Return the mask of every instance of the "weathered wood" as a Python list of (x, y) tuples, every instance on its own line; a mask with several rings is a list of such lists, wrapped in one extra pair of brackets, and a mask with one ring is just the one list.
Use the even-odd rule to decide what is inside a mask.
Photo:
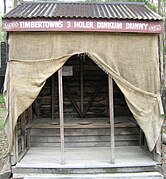
[(66, 93), (68, 96), (68, 97), (76, 110), (80, 117), (82, 118), (82, 114), (77, 104), (74, 100), (70, 93), (64, 84), (64, 89)]
[(40, 110), (38, 105), (37, 98), (34, 103), (34, 108), (37, 120), (39, 117), (39, 110)]
[(83, 81), (84, 83), (83, 69), (83, 62), (81, 58), (80, 63), (80, 107), (81, 113), (83, 113), (84, 107), (84, 92), (83, 85), (84, 87)]
[[(105, 129), (99, 129), (95, 130), (89, 129), (76, 129), (72, 130), (68, 128), (69, 129), (65, 129), (65, 136), (74, 136), (97, 135), (110, 135), (110, 130), (109, 128)], [(45, 136), (49, 137), (54, 136), (60, 136), (60, 129), (50, 128), (49, 129), (43, 128), (37, 129), (35, 128), (30, 130), (30, 135), (33, 136)], [(124, 136), (129, 135), (138, 135), (139, 133), (139, 129), (137, 128), (115, 128), (115, 135), (120, 135)]]
[[(30, 145), (30, 134), (29, 130), (26, 130), (26, 125), (25, 127), (25, 138), (24, 136), (25, 144), (25, 148), (27, 149), (24, 149), (25, 151), (29, 149)], [(32, 104), (28, 109), (28, 123), (31, 123), (33, 118), (33, 114), (31, 113), (33, 113), (32, 108)]]
[[(104, 117), (108, 117), (109, 111), (108, 113), (109, 108), (107, 99), (108, 97), (108, 89), (107, 74), (100, 69), (93, 61), (86, 57), (86, 60), (82, 63), (83, 73), (83, 97), (84, 109), (91, 99), (92, 95), (94, 94), (100, 83), (106, 81), (102, 89), (98, 94), (91, 105), (86, 114), (86, 117), (95, 117), (99, 116)], [(67, 61), (66, 65), (73, 65), (73, 76), (63, 77), (64, 83), (72, 98), (72, 101), (75, 101), (75, 104), (77, 104), (78, 108), (77, 112), (71, 101), (65, 92), (63, 97), (64, 101), (64, 115), (71, 117), (80, 117), (81, 115), (77, 113), (81, 110), (81, 92), (80, 83), (81, 85), (80, 77), (81, 69), (80, 64), (81, 62), (79, 57), (77, 57), (77, 60), (72, 58)], [(51, 90), (51, 86), (52, 78), (50, 77), (47, 81), (40, 93), (37, 99), (38, 106), (39, 112), (39, 118), (46, 117), (44, 118), (50, 117), (50, 119), (52, 115), (51, 102), (51, 96), (50, 98)], [(129, 115), (130, 113), (125, 101), (123, 94), (120, 91), (118, 87), (114, 83), (114, 100), (115, 112), (115, 116), (125, 115)], [(54, 117), (58, 117), (58, 113), (59, 109), (58, 104), (58, 93), (57, 76), (55, 76), (55, 110)]]
[[(21, 146), (21, 151), (25, 150), (26, 146), (25, 147), (26, 143), (26, 124), (27, 120), (26, 122), (26, 116), (25, 111), (21, 116), (21, 135), (22, 133), (21, 138), (21, 142), (22, 148)], [(30, 117), (28, 114), (28, 122), (29, 120), (33, 120), (29, 118)], [(28, 109), (28, 113), (29, 115), (29, 111)]]
[(28, 122), (31, 122), (33, 117), (32, 116), (32, 104), (28, 109)]
[[(28, 155), (26, 155), (22, 161), (15, 166), (17, 167), (27, 167), (31, 166), (31, 168), (47, 168), (47, 171), (50, 167), (53, 171), (54, 168), (60, 168), (62, 171), (62, 168), (97, 168), (96, 173), (99, 167), (100, 170), (102, 166), (105, 170), (106, 168), (123, 167), (124, 165), (126, 172), (126, 166), (128, 167), (133, 166), (131, 167), (138, 166), (156, 166), (156, 164), (148, 155), (148, 154), (143, 151), (140, 147), (136, 146), (128, 146), (130, 147), (125, 146), (125, 147), (116, 147), (117, 153), (116, 157), (117, 161), (114, 165), (110, 164), (108, 159), (109, 157), (109, 152), (110, 148), (108, 147), (102, 147), (98, 148), (94, 147), (90, 148), (74, 148), (66, 149), (66, 155), (68, 160), (68, 164), (64, 165), (65, 166), (60, 165), (59, 161), (60, 157), (60, 150), (55, 148), (33, 148), (28, 151)], [(131, 173), (132, 169), (132, 167), (130, 171)], [(43, 166), (43, 162), (44, 160), (44, 164)]]
[(64, 164), (65, 163), (64, 150), (64, 123), (63, 108), (63, 91), (62, 76), (62, 69), (61, 67), (58, 71), (58, 77), (59, 93), (59, 109), (60, 125), (60, 131), (61, 147), (61, 164)]
[(90, 100), (85, 107), (84, 111), (83, 112), (83, 116), (84, 118), (87, 112), (91, 106), (93, 102), (97, 96), (99, 92), (103, 87), (105, 82), (101, 82), (103, 83), (100, 83), (99, 87), (97, 87), (95, 91), (92, 95), (90, 99)]
[(52, 119), (54, 119), (55, 107), (55, 75), (56, 74), (52, 75), (52, 82), (51, 87), (52, 91), (51, 89), (52, 96), (51, 94), (52, 99), (51, 103), (52, 109)]
[[(64, 127), (65, 129), (68, 128), (78, 129), (76, 128), (80, 129), (84, 128), (85, 129), (89, 129), (87, 128), (91, 129), (93, 129), (97, 128), (95, 129), (106, 128), (110, 128), (110, 125), (108, 124), (92, 124), (86, 125), (82, 124), (84, 125), (78, 124), (64, 124)], [(59, 125), (56, 124), (55, 126), (52, 122), (52, 124), (48, 125), (50, 124), (47, 125), (43, 124), (39, 124), (38, 123), (37, 128), (59, 128)], [(134, 127), (134, 125), (133, 125), (129, 123), (129, 124), (122, 123), (120, 124), (116, 124), (117, 129), (118, 127), (120, 128), (124, 127), (122, 128), (128, 127), (126, 128)]]
[(18, 129), (17, 124), (14, 131), (14, 162), (18, 162), (19, 155), (19, 151), (18, 138)]
[(27, 136), (26, 134), (27, 147), (27, 151), (30, 147), (30, 141), (31, 143), (30, 138), (30, 130), (27, 130), (26, 132)]
[(143, 142), (144, 136), (142, 129), (140, 127), (139, 131), (140, 129), (139, 136), (139, 145), (140, 147), (143, 146)]
[[(66, 147), (71, 148), (75, 148), (90, 147), (108, 147), (110, 148), (110, 141), (108, 142), (88, 142), (84, 143), (80, 142), (74, 143), (76, 142), (65, 142), (65, 149)], [(132, 141), (116, 141), (115, 143), (115, 147), (122, 146), (138, 146), (139, 143), (138, 140)], [(36, 143), (31, 143), (31, 147), (53, 147), (60, 148), (60, 143), (38, 143), (34, 142)], [(110, 159), (108, 159), (109, 161), (110, 163)], [(110, 154), (110, 149), (109, 151)]]
[[(93, 129), (98, 128), (110, 128), (110, 123), (109, 118), (85, 118), (84, 121), (82, 121), (78, 118), (67, 118), (66, 116), (64, 126), (66, 129), (69, 128), (84, 128), (88, 129), (89, 128)], [(40, 119), (35, 121), (29, 125), (27, 125), (27, 128), (46, 128), (44, 129), (51, 128), (59, 128), (59, 122), (58, 124), (59, 119), (52, 120), (48, 118), (49, 119)], [(118, 117), (120, 118), (115, 118), (115, 120), (114, 124), (115, 128), (129, 128), (138, 127), (132, 120), (132, 118), (122, 118)]]
[[(80, 143), (91, 142), (110, 142), (110, 136), (108, 135), (99, 136), (99, 135), (94, 135), (89, 136), (65, 136), (65, 143), (67, 142), (71, 143), (75, 143), (80, 142)], [(60, 143), (60, 137), (58, 137), (50, 136), (52, 137), (38, 136), (33, 137), (35, 136), (31, 137), (31, 142), (34, 143), (51, 143), (55, 142), (56, 143)], [(115, 141), (139, 141), (139, 136), (137, 135), (119, 135), (115, 136)]]
[(110, 130), (111, 134), (110, 132), (111, 149), (111, 162), (112, 164), (115, 163), (115, 143), (114, 139), (115, 141), (114, 136), (114, 114), (113, 99), (113, 84), (112, 79), (110, 75), (108, 75), (108, 83), (109, 87), (108, 85), (109, 91), (109, 108), (110, 124)]
[[(73, 147), (77, 147), (90, 146), (88, 147), (97, 146), (110, 146), (110, 126), (108, 122), (107, 124), (108, 118), (104, 118), (106, 119), (87, 119), (87, 122), (93, 122), (93, 124), (90, 124), (88, 129), (87, 125), (80, 125), (81, 123), (86, 124), (86, 121), (83, 122), (80, 120), (67, 119), (66, 123), (64, 127), (68, 126), (65, 130), (64, 134), (65, 136), (65, 146)], [(60, 129), (58, 123), (58, 121), (56, 122), (49, 121), (51, 122), (49, 123), (45, 121), (45, 123), (43, 122), (41, 126), (37, 123), (31, 130), (31, 145), (34, 146), (46, 146), (46, 144), (42, 144), (45, 143), (51, 147), (56, 146), (56, 147), (60, 146)], [(138, 145), (139, 139), (139, 128), (131, 121), (130, 120), (126, 121), (128, 119), (119, 118), (115, 120), (115, 141), (116, 145), (122, 145), (126, 146), (131, 145)], [(128, 123), (126, 122), (133, 124), (132, 127), (127, 128), (122, 124), (121, 123)], [(47, 128), (48, 123), (49, 125), (50, 123), (50, 128)], [(78, 125), (79, 127), (77, 128), (73, 128)], [(120, 123), (121, 125), (123, 127), (119, 127)], [(80, 124), (73, 124), (75, 123), (79, 122), (78, 123)], [(96, 126), (98, 127), (93, 127)]]
[[(114, 88), (114, 94), (112, 89), (107, 85), (111, 83), (108, 80), (108, 76), (89, 59), (87, 58), (82, 65), (83, 71), (81, 72), (80, 58), (67, 62), (67, 66), (73, 64), (73, 76), (63, 76), (64, 88), (62, 88), (62, 80), (58, 71), (58, 76), (55, 76), (55, 86), (54, 90), (50, 88), (53, 82), (51, 78), (48, 79), (37, 100), (39, 112), (39, 117), (47, 119), (47, 123), (37, 122), (36, 124), (29, 127), (31, 139), (31, 146), (41, 146), (60, 147), (61, 142), (61, 153), (64, 153), (64, 146), (74, 147), (95, 146), (97, 147), (102, 146), (110, 146), (110, 141), (108, 141), (108, 137), (111, 133), (111, 146), (116, 145), (138, 145), (138, 135), (139, 133), (137, 125), (130, 121), (117, 121), (113, 122), (113, 97), (114, 101), (115, 115), (129, 115), (130, 113), (124, 99), (123, 95), (115, 84), (111, 84)], [(53, 104), (50, 97), (53, 91), (55, 96), (54, 105), (54, 121), (51, 120), (53, 112), (52, 108)], [(89, 121), (89, 125), (79, 124), (80, 121), (86, 122)], [(107, 118), (106, 122), (101, 120), (96, 117)], [(83, 118), (86, 114), (86, 119), (80, 120), (74, 118)], [(115, 133), (115, 141), (113, 141), (113, 133)], [(111, 149), (111, 157), (115, 152)], [(64, 154), (61, 158), (62, 163), (66, 161), (63, 161)], [(60, 116), (60, 124), (58, 124), (59, 120), (59, 114)], [(99, 91), (99, 85), (100, 84), (101, 88)], [(56, 84), (58, 80), (60, 84)], [(113, 159), (110, 160), (113, 164)], [(59, 105), (58, 102), (58, 96), (59, 98)], [(82, 80), (82, 86), (80, 83)], [(63, 95), (63, 89), (65, 92)], [(59, 90), (59, 96), (57, 95)], [(110, 97), (107, 95), (110, 93)], [(110, 130), (110, 125), (112, 126)], [(82, 110), (84, 106), (84, 110)]]

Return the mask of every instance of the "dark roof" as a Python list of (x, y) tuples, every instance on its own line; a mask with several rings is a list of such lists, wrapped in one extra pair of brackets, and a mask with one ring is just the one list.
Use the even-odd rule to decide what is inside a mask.
[(90, 3), (50, 3), (42, 3), (44, 2), (37, 3), (33, 3), (25, 2), (17, 6), (5, 15), (4, 14), (4, 18), (93, 18), (97, 19), (101, 18), (106, 19), (129, 19), (148, 20), (162, 20), (162, 17), (148, 8), (144, 3)]

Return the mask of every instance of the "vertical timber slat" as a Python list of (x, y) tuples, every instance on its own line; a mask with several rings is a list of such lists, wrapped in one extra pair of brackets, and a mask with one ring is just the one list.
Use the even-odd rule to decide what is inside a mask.
[(18, 161), (18, 156), (19, 158), (18, 154), (19, 156), (18, 149), (18, 129), (17, 124), (14, 131), (15, 136), (14, 134), (14, 145), (15, 143), (14, 150), (14, 162), (17, 163)]
[(115, 153), (115, 146), (114, 131), (114, 115), (113, 100), (113, 84), (112, 79), (110, 75), (108, 75), (108, 84), (109, 88), (108, 86), (109, 90), (109, 110), (110, 124), (110, 128), (111, 132), (110, 133), (111, 149), (111, 154), (110, 159), (111, 159), (110, 161), (113, 165), (115, 162), (115, 155), (114, 157)]
[[(30, 131), (28, 130), (24, 131), (26, 132), (25, 136), (26, 146), (28, 150), (30, 147)], [(32, 104), (28, 109), (28, 123), (32, 122), (32, 117), (33, 119), (32, 112)]]
[(28, 109), (28, 122), (32, 122), (32, 104)]
[(64, 152), (64, 123), (63, 108), (63, 91), (62, 76), (62, 69), (61, 67), (58, 71), (58, 81), (59, 97), (59, 108), (60, 124), (60, 133), (61, 149), (61, 164), (64, 164), (65, 163)]
[(52, 78), (52, 84), (51, 82), (52, 88), (51, 86), (52, 92), (51, 91), (52, 94), (52, 106), (51, 104), (52, 108), (52, 119), (54, 119), (55, 107), (55, 76), (53, 73)]
[(81, 98), (81, 99), (80, 102), (81, 100), (80, 105), (81, 113), (82, 113), (84, 109), (83, 110), (84, 106), (83, 101), (84, 103), (83, 94), (83, 62), (81, 58), (80, 63), (80, 69), (81, 67), (80, 72), (80, 84), (81, 82), (80, 86), (81, 90), (80, 88), (81, 92), (81, 96), (80, 94)]
[(39, 108), (37, 100), (37, 98), (34, 103), (35, 110), (36, 114), (36, 119), (39, 119)]
[(139, 146), (142, 147), (143, 145), (143, 139), (144, 135), (143, 137), (143, 132), (140, 127), (139, 132)]
[[(26, 143), (26, 134), (24, 134), (26, 132), (26, 114), (24, 110), (24, 113), (21, 115), (21, 125), (22, 125), (22, 129), (23, 131), (22, 131), (22, 135), (21, 135), (21, 145), (22, 145), (22, 151), (25, 149), (25, 143)], [(29, 113), (28, 113), (28, 118), (29, 118)], [(29, 120), (29, 119), (28, 119)], [(24, 135), (23, 134), (24, 134)]]

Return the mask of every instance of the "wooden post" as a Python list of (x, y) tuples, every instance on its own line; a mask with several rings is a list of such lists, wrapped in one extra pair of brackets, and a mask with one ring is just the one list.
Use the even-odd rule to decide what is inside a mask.
[(59, 97), (59, 109), (60, 125), (60, 133), (61, 149), (61, 164), (64, 164), (65, 163), (64, 152), (64, 123), (63, 108), (63, 92), (62, 77), (62, 69), (61, 67), (58, 71), (58, 81)]
[[(27, 121), (26, 116), (26, 112), (25, 110), (21, 116), (21, 121), (20, 119), (21, 123), (21, 131), (22, 129), (21, 139), (22, 151), (25, 150), (26, 136), (26, 125)], [(29, 119), (29, 108), (28, 110), (28, 121)]]
[(83, 62), (81, 57), (80, 62), (80, 89), (81, 87), (80, 92), (81, 93), (80, 96), (81, 100), (80, 101), (80, 105), (81, 113), (82, 113), (84, 109), (84, 105), (83, 101), (84, 103), (83, 94)]
[(139, 145), (142, 149), (143, 143), (143, 136), (144, 138), (143, 133), (140, 127), (139, 132)]
[(37, 100), (37, 98), (34, 103), (34, 107), (36, 114), (36, 119), (39, 119), (39, 106)]
[[(162, 96), (162, 100), (163, 104), (165, 103), (166, 85), (166, 66), (165, 62), (166, 64), (164, 53), (164, 33), (160, 34), (159, 35), (159, 48), (158, 46), (159, 52), (159, 56), (160, 72), (160, 89)], [(165, 11), (164, 13), (165, 9), (165, 1), (163, 0), (158, 0), (158, 12), (163, 18), (165, 13)], [(153, 151), (153, 156), (155, 161), (157, 161), (157, 157), (158, 155), (156, 153), (156, 144), (155, 147)], [(160, 149), (162, 150), (161, 137), (160, 135), (160, 141), (159, 139), (157, 145), (160, 145)], [(163, 106), (164, 110), (164, 112), (166, 112), (166, 108), (164, 104)], [(162, 19), (165, 20), (165, 18)]]
[(52, 106), (51, 104), (52, 108), (52, 119), (54, 119), (55, 109), (55, 76), (53, 73), (52, 78), (52, 84), (51, 82), (52, 88), (51, 87), (52, 91), (51, 94), (52, 92)]
[(28, 123), (31, 122), (32, 122), (32, 117), (33, 119), (32, 114), (32, 104), (28, 109)]
[(111, 130), (110, 134), (111, 150), (111, 159), (110, 161), (113, 165), (115, 162), (115, 155), (114, 157), (115, 150), (114, 152), (115, 148), (114, 133), (114, 115), (113, 100), (113, 84), (112, 79), (110, 75), (108, 75), (108, 81), (109, 97), (109, 109), (110, 125), (110, 130)]
[(14, 131), (14, 163), (17, 163), (18, 161), (19, 156), (18, 151), (18, 130), (17, 123)]
[[(16, 140), (16, 130), (17, 126), (16, 125), (14, 132), (13, 129), (13, 116), (12, 95), (13, 95), (11, 87), (12, 81), (11, 83), (12, 79), (12, 76), (10, 66), (8, 63), (9, 67), (9, 95), (8, 102), (9, 116), (9, 120), (8, 118), (9, 122), (8, 124), (9, 132), (8, 130), (9, 144), (9, 150), (13, 150), (10, 152), (10, 156), (12, 157), (11, 160), (11, 164), (14, 165), (16, 164), (18, 155), (17, 156), (16, 145), (17, 145)], [(12, 156), (13, 155), (13, 158)]]

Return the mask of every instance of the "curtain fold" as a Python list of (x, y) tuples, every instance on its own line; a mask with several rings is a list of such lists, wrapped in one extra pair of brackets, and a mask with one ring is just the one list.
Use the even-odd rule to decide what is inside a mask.
[(133, 115), (144, 132), (147, 140), (150, 152), (152, 151), (160, 135), (163, 120), (161, 114), (163, 113), (160, 96), (160, 86), (158, 62), (158, 56), (157, 35), (153, 34), (131, 34), (125, 33), (121, 34), (111, 33), (87, 33), (77, 32), (73, 33), (41, 32), (26, 32), (24, 33), (11, 33), (9, 37), (9, 43), (10, 47), (8, 64), (5, 83), (5, 99), (9, 101), (8, 106), (9, 115), (6, 121), (6, 126), (9, 131), (9, 140), (12, 147), (12, 143), (13, 133), (19, 116), (23, 112), (31, 105), (44, 85), (47, 79), (53, 74), (74, 54), (86, 53), (100, 68), (112, 77), (124, 95), (128, 105)]

